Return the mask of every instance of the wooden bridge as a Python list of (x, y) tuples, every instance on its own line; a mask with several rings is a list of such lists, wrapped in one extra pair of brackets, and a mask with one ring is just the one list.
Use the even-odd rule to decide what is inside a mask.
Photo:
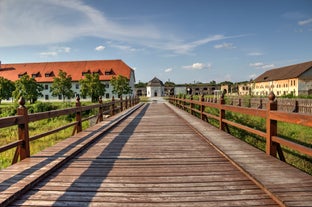
[(312, 206), (312, 181), (311, 176), (241, 141), (168, 103), (141, 103), (117, 114), (63, 141), (58, 144), (0, 171), (0, 206), (149, 206)]

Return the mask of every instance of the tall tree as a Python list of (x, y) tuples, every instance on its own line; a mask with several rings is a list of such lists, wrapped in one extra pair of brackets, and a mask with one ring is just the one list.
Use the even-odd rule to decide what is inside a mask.
[(85, 78), (80, 80), (81, 89), (80, 89), (82, 97), (83, 96), (90, 96), (92, 101), (93, 102), (99, 101), (98, 100), (99, 97), (104, 95), (106, 90), (105, 89), (105, 85), (102, 83), (101, 82), (99, 78), (99, 74), (95, 73), (91, 74), (85, 74)]
[(129, 80), (125, 77), (120, 75), (116, 76), (118, 77), (114, 76), (110, 81), (111, 85), (113, 86), (113, 90), (112, 92), (118, 95), (119, 99), (123, 94), (128, 94), (132, 92), (132, 90), (129, 84)]
[(8, 98), (12, 97), (12, 93), (15, 89), (15, 87), (14, 82), (11, 81), (2, 77), (0, 77), (0, 103), (1, 105), (1, 101), (5, 99), (10, 99)]
[(62, 96), (63, 101), (65, 101), (65, 97), (69, 99), (74, 96), (74, 91), (70, 88), (72, 88), (72, 77), (65, 72), (61, 70), (59, 70), (58, 76), (54, 78), (53, 82), (50, 89), (50, 92), (52, 92), (52, 96)]
[(27, 100), (31, 101), (30, 102), (30, 103), (34, 103), (38, 98), (39, 97), (44, 95), (40, 92), (43, 90), (43, 86), (40, 84), (32, 77), (31, 78), (26, 74), (27, 75), (23, 75), (19, 80), (15, 81), (15, 89), (13, 92), (13, 97), (17, 100), (22, 96)]

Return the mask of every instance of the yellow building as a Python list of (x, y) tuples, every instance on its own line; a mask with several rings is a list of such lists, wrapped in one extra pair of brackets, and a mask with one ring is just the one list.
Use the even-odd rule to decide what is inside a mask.
[(266, 71), (254, 80), (253, 88), (252, 91), (253, 95), (260, 96), (267, 96), (272, 90), (276, 96), (280, 96), (285, 95), (292, 94), (296, 96), (301, 95), (312, 95), (312, 61), (308, 62), (293, 65), (279, 68)]

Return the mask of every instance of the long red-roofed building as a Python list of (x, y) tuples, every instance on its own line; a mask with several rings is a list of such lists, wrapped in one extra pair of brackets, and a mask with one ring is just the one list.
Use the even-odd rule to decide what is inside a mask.
[(21, 77), (26, 74), (30, 76), (30, 77), (34, 77), (36, 81), (44, 86), (43, 95), (39, 100), (62, 100), (62, 97), (54, 97), (51, 95), (50, 88), (53, 81), (54, 77), (57, 77), (60, 70), (65, 72), (72, 77), (72, 89), (76, 94), (80, 94), (80, 89), (79, 80), (84, 79), (84, 75), (88, 73), (98, 73), (100, 79), (106, 86), (106, 93), (104, 98), (110, 98), (115, 94), (112, 94), (112, 87), (110, 84), (111, 77), (120, 75), (125, 77), (129, 80), (129, 84), (133, 92), (134, 90), (135, 77), (134, 70), (126, 64), (121, 60), (90, 60), (88, 61), (78, 61), (56, 62), (49, 62), (27, 63), (0, 64), (0, 76), (12, 81), (16, 81)]

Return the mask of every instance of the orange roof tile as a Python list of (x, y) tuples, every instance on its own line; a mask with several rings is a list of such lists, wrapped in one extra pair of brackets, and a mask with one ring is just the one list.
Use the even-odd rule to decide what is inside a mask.
[[(58, 76), (59, 70), (62, 70), (72, 77), (72, 81), (78, 81), (84, 78), (83, 73), (88, 71), (92, 73), (96, 72), (100, 74), (100, 80), (104, 81), (108, 81), (115, 75), (121, 75), (129, 79), (133, 70), (126, 64), (121, 60), (94, 60), (90, 61), (79, 61), (57, 62), (28, 63), (6, 64), (1, 64), (0, 71), (0, 76), (10, 80), (15, 81), (20, 78), (17, 76), (27, 73), (31, 78), (33, 74), (37, 82), (53, 82), (53, 77)], [(52, 73), (55, 76), (51, 76)]]

